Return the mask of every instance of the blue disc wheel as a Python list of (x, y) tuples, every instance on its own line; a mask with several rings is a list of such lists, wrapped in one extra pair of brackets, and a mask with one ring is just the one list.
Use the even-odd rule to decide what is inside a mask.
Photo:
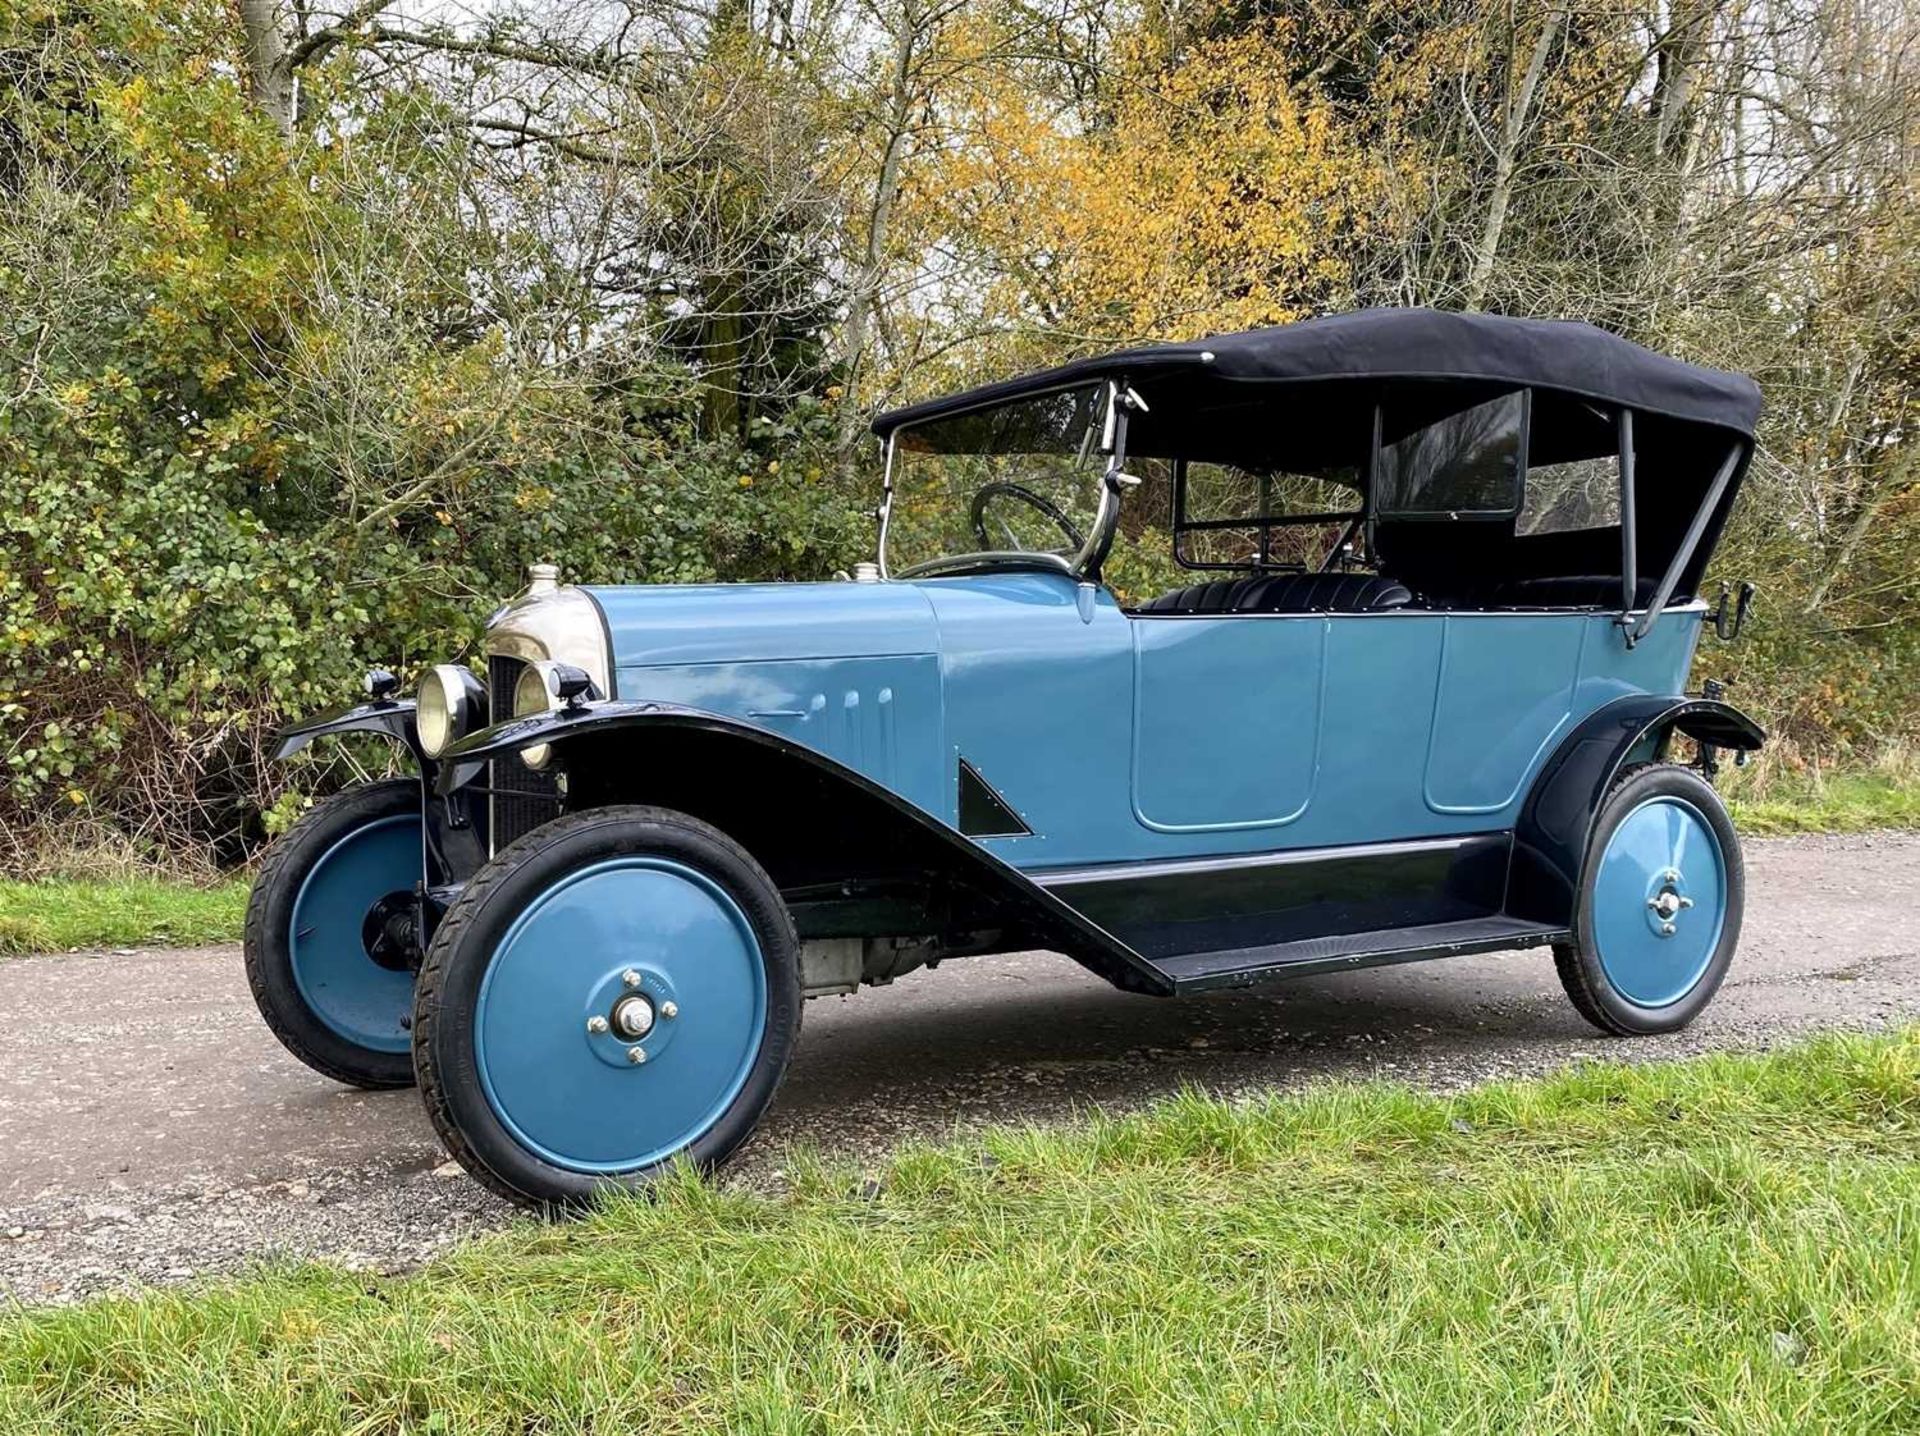
[(1608, 794), (1595, 823), (1576, 912), (1573, 943), (1556, 950), (1563, 981), (1580, 1012), (1605, 1030), (1622, 1034), (1672, 1031), (1688, 1023), (1719, 988), (1737, 941), (1743, 898), (1743, 876), (1738, 843), (1718, 795), (1696, 771), (1665, 764), (1630, 770)]
[(414, 890), (423, 873), (423, 835), (418, 781), (398, 780), (364, 785), (318, 803), (274, 848), (254, 885), (247, 917), (245, 959), (251, 990), (271, 1030), (296, 1057), (329, 1077), (365, 1088), (411, 1086), (412, 967), (418, 960)]
[(707, 1168), (723, 1160), (752, 1131), (784, 1072), (800, 1020), (797, 943), (777, 889), (746, 852), (707, 824), (659, 809), (617, 807), (557, 819), (502, 852), (477, 874), (442, 920), (421, 975), (414, 1032), (424, 1098), (451, 1152), (479, 1178), (516, 1200), (541, 1205), (575, 1203), (608, 1186), (641, 1186), (679, 1158)]

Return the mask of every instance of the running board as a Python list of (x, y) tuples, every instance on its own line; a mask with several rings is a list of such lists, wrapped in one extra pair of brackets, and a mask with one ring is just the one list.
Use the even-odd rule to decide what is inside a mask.
[(1548, 944), (1571, 936), (1564, 928), (1505, 916), (1494, 916), (1411, 927), (1311, 938), (1264, 946), (1194, 953), (1160, 959), (1154, 964), (1173, 982), (1176, 995), (1248, 986), (1296, 976)]

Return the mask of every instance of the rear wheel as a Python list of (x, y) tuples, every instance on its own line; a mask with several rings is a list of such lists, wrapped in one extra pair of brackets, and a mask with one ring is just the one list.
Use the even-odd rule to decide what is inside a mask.
[(408, 944), (404, 941), (423, 864), (420, 784), (411, 778), (362, 785), (317, 803), (271, 850), (252, 889), (245, 928), (244, 960), (249, 984), (262, 1015), (283, 1046), (312, 1069), (343, 1083), (373, 1089), (411, 1086), (410, 1031), (413, 981)]
[(800, 1026), (798, 942), (778, 890), (752, 857), (715, 828), (670, 810), (621, 805), (563, 817), (528, 834), (485, 864), (442, 918), (420, 975), (415, 1008), (414, 1063), (430, 1116), (452, 1155), (485, 1185), (518, 1202), (540, 1205), (578, 1204), (604, 1189), (643, 1187), (679, 1158), (708, 1169), (725, 1160), (753, 1131), (784, 1075)]
[(1718, 794), (1697, 772), (1677, 765), (1646, 765), (1626, 771), (1610, 790), (1597, 816), (1576, 901), (1572, 942), (1555, 946), (1556, 966), (1567, 993), (1580, 1013), (1601, 1030), (1619, 1035), (1664, 1033), (1684, 1027), (1703, 1009), (1723, 981), (1738, 941), (1744, 902), (1744, 871), (1738, 839)]

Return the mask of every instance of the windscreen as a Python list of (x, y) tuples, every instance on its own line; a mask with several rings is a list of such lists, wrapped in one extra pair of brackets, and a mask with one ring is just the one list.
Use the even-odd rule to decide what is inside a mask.
[(1083, 545), (1098, 512), (1105, 457), (1099, 450), (1107, 386), (1097, 383), (968, 411), (896, 431), (885, 551), (888, 572), (898, 575), (932, 562), (982, 552), (1037, 552), (1072, 558)]

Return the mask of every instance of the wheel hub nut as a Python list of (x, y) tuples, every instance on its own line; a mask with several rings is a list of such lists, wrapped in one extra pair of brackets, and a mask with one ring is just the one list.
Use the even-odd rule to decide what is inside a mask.
[(644, 1064), (647, 1059), (645, 1049), (637, 1046), (627, 1049), (627, 1061), (633, 1065)]
[(633, 1039), (643, 1038), (653, 1029), (656, 1014), (652, 1003), (646, 997), (637, 995), (624, 998), (614, 1006), (612, 1013), (612, 1025), (622, 1037)]

